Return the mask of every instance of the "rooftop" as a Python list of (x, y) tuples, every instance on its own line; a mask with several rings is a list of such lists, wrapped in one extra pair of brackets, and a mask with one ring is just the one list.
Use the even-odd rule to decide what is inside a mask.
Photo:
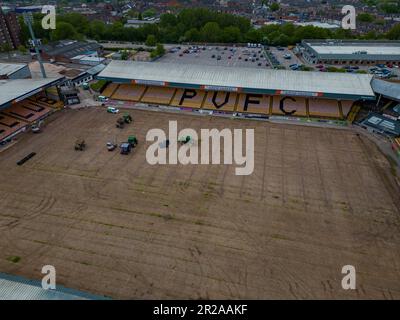
[(64, 40), (58, 42), (43, 46), (41, 50), (47, 54), (47, 55), (52, 56), (62, 55), (66, 57), (71, 58), (90, 52), (96, 51), (102, 46), (95, 42), (84, 42), (72, 40)]
[(352, 54), (356, 54), (381, 55), (400, 55), (400, 41), (355, 41), (347, 40), (349, 41), (339, 40), (341, 41), (333, 40), (304, 40), (303, 43), (305, 43), (313, 49), (319, 54), (336, 54), (334, 55), (343, 54), (349, 55)]
[(321, 96), (347, 99), (375, 99), (371, 86), (372, 75), (311, 72), (246, 68), (237, 68), (216, 66), (154, 62), (120, 61), (113, 61), (99, 74), (98, 78), (119, 82), (128, 82), (132, 80), (147, 82), (154, 85), (178, 86), (197, 88), (204, 87), (210, 90), (242, 91), (252, 93), (278, 94), (304, 96)]
[(388, 98), (395, 100), (400, 101), (400, 83), (395, 83), (382, 80), (378, 79), (374, 79), (372, 82), (372, 87), (375, 93), (380, 94)]
[(362, 121), (362, 124), (373, 128), (391, 135), (398, 136), (400, 135), (400, 122), (376, 113), (370, 113), (365, 120)]
[(10, 75), (27, 66), (26, 64), (5, 63), (4, 63), (0, 63), (0, 76), (3, 75)]

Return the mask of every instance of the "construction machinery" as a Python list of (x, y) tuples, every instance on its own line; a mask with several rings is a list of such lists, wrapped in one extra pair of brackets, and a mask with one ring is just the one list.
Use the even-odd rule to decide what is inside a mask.
[(191, 137), (189, 136), (185, 136), (187, 137), (182, 137), (178, 139), (178, 141), (180, 144), (184, 144), (188, 143), (191, 139)]
[(79, 151), (83, 151), (85, 148), (86, 147), (85, 140), (81, 139), (77, 139), (75, 143), (75, 150)]
[(41, 131), (41, 127), (43, 123), (43, 121), (38, 121), (40, 122), (35, 122), (35, 123), (31, 125), (31, 131), (34, 133), (40, 133)]
[(125, 123), (131, 123), (133, 120), (130, 114), (128, 113), (124, 113), (123, 115), (123, 119)]
[(136, 137), (134, 136), (129, 136), (128, 138), (128, 142), (131, 146), (132, 147), (136, 147), (136, 146), (138, 143), (138, 141)]
[(118, 118), (117, 120), (116, 127), (122, 129), (124, 126), (125, 122), (123, 118)]
[(131, 151), (132, 147), (130, 143), (126, 142), (125, 142), (121, 144), (120, 147), (121, 151), (119, 152), (124, 155), (128, 155)]
[(117, 144), (111, 142), (107, 142), (106, 146), (108, 151), (112, 151), (116, 149), (117, 145)]

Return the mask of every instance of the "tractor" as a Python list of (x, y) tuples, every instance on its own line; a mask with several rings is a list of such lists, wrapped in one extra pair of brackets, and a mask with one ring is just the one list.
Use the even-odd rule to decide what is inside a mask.
[(118, 118), (116, 125), (116, 127), (121, 129), (125, 126), (124, 125), (125, 122), (123, 118)]
[(128, 142), (132, 147), (136, 147), (138, 143), (138, 141), (136, 137), (134, 136), (129, 136), (128, 138)]
[(130, 143), (126, 142), (125, 142), (121, 144), (120, 147), (121, 151), (119, 152), (124, 155), (128, 155), (131, 151), (132, 147)]
[(85, 140), (81, 139), (77, 139), (75, 143), (75, 147), (74, 145), (75, 150), (79, 151), (83, 151), (85, 148), (86, 147)]
[(126, 124), (127, 122), (127, 124), (132, 122), (133, 120), (130, 114), (126, 113), (123, 114), (123, 119)]
[(189, 136), (185, 136), (187, 137), (182, 137), (178, 139), (178, 142), (183, 145), (183, 144), (187, 144), (191, 139), (191, 137)]

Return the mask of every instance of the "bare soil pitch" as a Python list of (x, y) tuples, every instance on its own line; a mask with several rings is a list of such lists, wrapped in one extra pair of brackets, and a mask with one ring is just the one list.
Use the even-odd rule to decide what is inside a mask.
[[(282, 125), (256, 121), (240, 121), (220, 118), (150, 112), (133, 110), (134, 123), (121, 130), (115, 128), (116, 117), (98, 108), (84, 110), (69, 110), (58, 113), (40, 135), (26, 134), (13, 146), (0, 154), (0, 271), (38, 279), (43, 265), (50, 264), (56, 267), (58, 284), (115, 298), (190, 298), (194, 299), (279, 298), (374, 298), (383, 299), (400, 298), (400, 228), (398, 203), (400, 192), (393, 180), (389, 164), (372, 143), (348, 130)], [(179, 165), (149, 166), (145, 159), (147, 131), (152, 128), (168, 128), (168, 120), (178, 120), (178, 128), (255, 128), (255, 172), (249, 176), (235, 176), (234, 166), (216, 165), (183, 166)], [(104, 144), (109, 140), (124, 141), (131, 133), (139, 137), (139, 146), (128, 156), (120, 155), (118, 151), (108, 152)], [(341, 288), (342, 265), (355, 265), (357, 272), (357, 290), (347, 292)], [(77, 137), (84, 137), (88, 146), (85, 152), (74, 151), (73, 145)], [(31, 152), (38, 153), (21, 167), (15, 163)], [(10, 257), (20, 257), (18, 262), (12, 262)]]

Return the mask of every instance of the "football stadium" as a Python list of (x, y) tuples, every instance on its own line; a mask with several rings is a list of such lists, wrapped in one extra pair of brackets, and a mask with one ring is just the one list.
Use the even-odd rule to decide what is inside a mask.
[(209, 110), (220, 113), (235, 113), (241, 115), (251, 114), (267, 117), (271, 116), (300, 117), (345, 120), (352, 120), (357, 112), (357, 101), (376, 99), (371, 87), (371, 76), (362, 74), (353, 75), (311, 72), (294, 72), (282, 70), (259, 70), (252, 68), (234, 68), (218, 66), (182, 65), (171, 63), (157, 63), (113, 61), (97, 78), (111, 82), (101, 94), (111, 99), (187, 108)]
[[(399, 190), (391, 163), (369, 138), (350, 127), (258, 121), (249, 118), (331, 120), (346, 123), (351, 121), (363, 101), (375, 99), (369, 75), (270, 70), (255, 70), (220, 67), (113, 61), (98, 76), (107, 82), (101, 93), (111, 100), (89, 107), (65, 108), (57, 93), (60, 79), (27, 79), (0, 81), (0, 127), (2, 139), (15, 141), (0, 150), (0, 273), (41, 281), (43, 265), (55, 266), (58, 286), (78, 290), (101, 297), (129, 299), (400, 299), (398, 251), (400, 247)], [(145, 152), (152, 143), (146, 140), (146, 132), (157, 127), (167, 132), (170, 120), (176, 120), (180, 129), (254, 129), (254, 172), (247, 176), (235, 175), (235, 165), (177, 165), (148, 164)], [(357, 269), (357, 290), (344, 290), (342, 268), (351, 264)], [(138, 143), (128, 155), (108, 148), (110, 142), (120, 145), (131, 136), (136, 136)], [(122, 127), (115, 126), (121, 114), (129, 114), (133, 120)], [(33, 134), (28, 128), (39, 121), (44, 122), (41, 134)], [(119, 106), (119, 114), (107, 112), (109, 104)], [(76, 140), (85, 141), (86, 148), (76, 149)], [(146, 109), (150, 104), (165, 107)]]

